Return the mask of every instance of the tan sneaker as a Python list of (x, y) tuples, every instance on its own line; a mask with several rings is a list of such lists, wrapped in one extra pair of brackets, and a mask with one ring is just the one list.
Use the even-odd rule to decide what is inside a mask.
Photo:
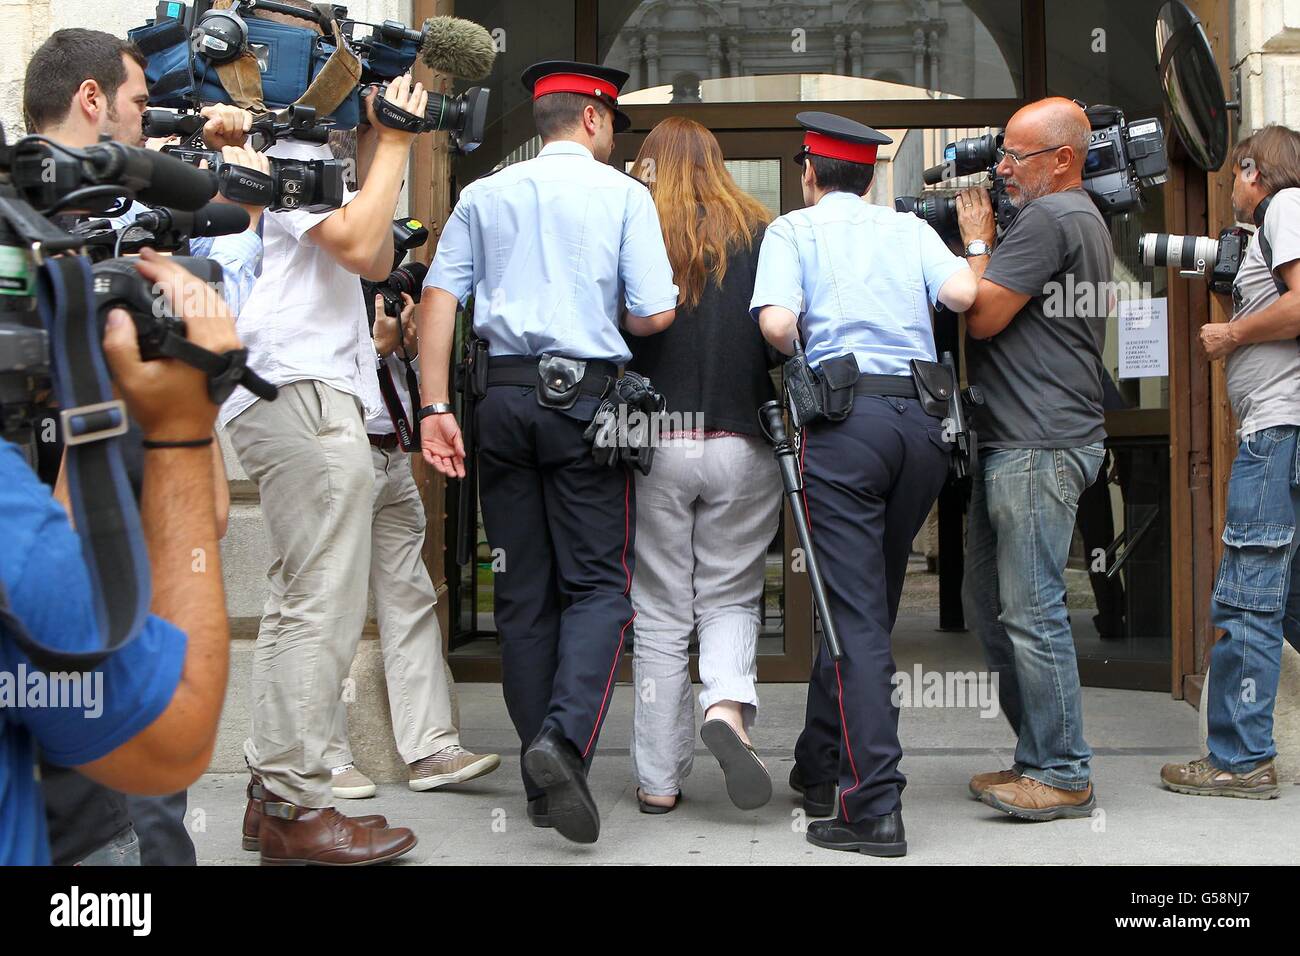
[(977, 800), (981, 800), (984, 793), (989, 787), (1012, 782), (1020, 777), (1019, 771), (1012, 769), (976, 774), (970, 780), (968, 789), (972, 797)]
[(352, 763), (332, 769), (332, 791), (335, 798), (344, 799), (362, 799), (375, 796), (377, 788), (373, 781), (356, 768)]
[(500, 765), (500, 757), (495, 754), (475, 754), (457, 745), (453, 745), (409, 765), (410, 777), (408, 784), (412, 791), (429, 791), (446, 785), (461, 783), (492, 772)]
[(985, 790), (982, 799), (987, 805), (1018, 818), (1034, 821), (1048, 821), (1063, 817), (1088, 817), (1096, 806), (1096, 800), (1091, 783), (1085, 790), (1077, 791), (1056, 788), (1026, 776), (1021, 776), (1008, 783), (991, 786)]
[(1161, 771), (1161, 780), (1169, 790), (1189, 795), (1233, 797), (1252, 799), (1273, 799), (1280, 795), (1274, 761), (1270, 760), (1260, 764), (1249, 772), (1240, 774), (1222, 770), (1214, 766), (1207, 756), (1184, 764), (1166, 764)]

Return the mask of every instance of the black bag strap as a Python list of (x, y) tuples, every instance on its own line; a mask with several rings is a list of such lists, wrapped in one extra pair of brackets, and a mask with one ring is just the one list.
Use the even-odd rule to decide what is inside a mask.
[(47, 259), (40, 267), (39, 309), (49, 338), (55, 391), (60, 407), (67, 452), (65, 470), (75, 523), (94, 594), (96, 615), (104, 647), (90, 652), (65, 652), (38, 644), (8, 609), (0, 616), (0, 626), (36, 666), (48, 671), (89, 671), (138, 636), (147, 618), (151, 595), (148, 557), (138, 511), (117, 440), (127, 429), (127, 414), (123, 402), (113, 399), (94, 302), (91, 265), (83, 256)]
[(1272, 197), (1270, 196), (1261, 201), (1257, 206), (1254, 215), (1254, 219), (1257, 226), (1256, 240), (1259, 244), (1262, 256), (1279, 296), (1286, 294), (1289, 290), (1286, 284), (1273, 270), (1273, 253), (1264, 228), (1265, 216)]

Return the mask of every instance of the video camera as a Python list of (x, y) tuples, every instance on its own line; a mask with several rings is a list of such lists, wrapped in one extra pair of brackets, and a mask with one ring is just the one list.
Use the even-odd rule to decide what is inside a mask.
[[(1108, 216), (1142, 208), (1142, 188), (1158, 185), (1166, 181), (1167, 165), (1161, 121), (1154, 117), (1127, 124), (1121, 109), (1103, 104), (1085, 108), (1091, 127), (1089, 150), (1083, 168), (1083, 186), (1102, 214)], [(944, 163), (924, 170), (923, 180), (929, 186), (960, 176), (987, 173), (990, 179), (989, 194), (999, 230), (1007, 228), (1018, 212), (1006, 195), (1004, 181), (995, 172), (1003, 157), (1003, 132), (958, 140), (945, 146)], [(956, 242), (959, 236), (955, 196), (936, 193), (895, 199), (895, 209), (922, 217), (945, 239)]]
[[(276, 390), (247, 369), (245, 349), (218, 356), (186, 340), (184, 320), (169, 316), (166, 300), (124, 259), (111, 258), (91, 265), (84, 255), (88, 237), (65, 230), (49, 217), (66, 210), (105, 212), (121, 201), (146, 200), (175, 206), (145, 215), (143, 225), (178, 241), (183, 233), (214, 226), (207, 204), (215, 192), (211, 176), (164, 155), (109, 142), (84, 149), (66, 147), (40, 136), (29, 136), (10, 144), (0, 128), (0, 435), (25, 439), (39, 410), (38, 401), (61, 380), (85, 382), (103, 362), (97, 355), (108, 312), (119, 305), (131, 314), (143, 358), (175, 357), (207, 373), (210, 398), (220, 404), (239, 383), (263, 397), (273, 398)], [(64, 435), (69, 443), (111, 436), (126, 427), (119, 403), (111, 402), (87, 417), (90, 438), (69, 429)], [(206, 281), (220, 281), (220, 266), (208, 260), (190, 259), (180, 263)], [(60, 391), (57, 398), (67, 417), (79, 403)], [(77, 330), (93, 317), (93, 334), (79, 337)], [(216, 212), (218, 229), (231, 226)], [(235, 219), (247, 214), (234, 208)]]
[[(147, 58), (146, 73), (152, 104), (193, 112), (210, 103), (231, 103), (256, 112), (298, 104), (312, 107), (337, 130), (353, 129), (366, 118), (363, 100), (370, 90), (408, 72), (420, 57), (432, 68), (459, 75), (468, 66), (487, 74), (495, 51), (485, 30), (461, 19), (433, 18), (418, 31), (392, 19), (376, 25), (348, 17), (345, 6), (316, 4), (310, 10), (270, 0), (236, 0), (217, 10), (211, 0), (188, 3), (163, 0), (147, 24), (128, 33)], [(489, 92), (477, 86), (454, 98), (431, 91), (425, 117), (402, 116), (400, 126), (380, 112), (381, 122), (416, 132), (448, 130), (455, 151), (470, 152), (483, 139)], [(302, 27), (256, 17), (259, 12), (276, 13), (305, 22)]]
[[(165, 145), (161, 151), (194, 166), (206, 161), (221, 195), (232, 202), (267, 207), (270, 211), (297, 210), (319, 213), (341, 208), (345, 190), (345, 162), (337, 160), (301, 160), (270, 156), (270, 174), (226, 162), (220, 151), (208, 149), (202, 144), (201, 133), (205, 120), (197, 114), (180, 114), (161, 109), (146, 110), (143, 118), (144, 134), (149, 137), (182, 136), (182, 143)], [(312, 107), (290, 106), (283, 116), (266, 115), (255, 119), (249, 134), (250, 145), (257, 150), (266, 150), (285, 137), (311, 142), (326, 142), (333, 122), (318, 120)]]

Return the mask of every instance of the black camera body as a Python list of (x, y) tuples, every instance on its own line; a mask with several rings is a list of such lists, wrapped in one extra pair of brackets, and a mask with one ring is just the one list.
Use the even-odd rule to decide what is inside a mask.
[(1139, 258), (1144, 265), (1159, 268), (1174, 267), (1185, 277), (1205, 279), (1213, 292), (1231, 295), (1235, 279), (1242, 265), (1253, 235), (1247, 228), (1233, 226), (1222, 230), (1216, 240), (1209, 237), (1154, 233), (1143, 234), (1139, 241)]
[[(120, 307), (127, 311), (135, 326), (142, 360), (165, 358), (163, 344), (170, 333), (185, 338), (186, 330), (185, 321), (170, 314), (170, 308), (164, 297), (137, 271), (131, 259), (123, 257), (100, 261), (93, 266), (93, 285), (98, 323), (102, 333), (109, 310)], [(209, 259), (175, 256), (170, 259), (207, 283), (219, 283), (222, 278), (221, 266)]]
[(394, 267), (388, 278), (380, 282), (361, 280), (368, 310), (372, 304), (376, 295), (382, 297), (387, 315), (395, 317), (400, 315), (404, 305), (402, 297), (403, 292), (418, 303), (421, 298), (423, 282), (428, 270), (425, 264), (417, 261), (402, 264), (409, 252), (426, 244), (430, 236), (428, 228), (414, 218), (393, 220), (394, 242)]
[[(1003, 230), (1010, 225), (1018, 211), (1006, 193), (1004, 180), (996, 172), (1004, 134), (999, 132), (961, 139), (946, 145), (944, 152), (944, 163), (924, 170), (923, 179), (928, 186), (962, 176), (987, 174), (989, 181), (987, 189), (998, 229)], [(900, 212), (911, 213), (925, 220), (942, 238), (952, 243), (960, 242), (955, 195), (931, 192), (916, 196), (895, 198), (895, 209)]]
[(271, 211), (304, 211), (318, 213), (341, 208), (344, 197), (345, 162), (338, 160), (301, 160), (271, 157), (269, 176), (244, 166), (227, 163), (217, 151), (181, 146), (165, 146), (163, 151), (193, 166), (205, 161), (215, 177), (218, 192), (228, 200), (242, 204), (264, 206)]

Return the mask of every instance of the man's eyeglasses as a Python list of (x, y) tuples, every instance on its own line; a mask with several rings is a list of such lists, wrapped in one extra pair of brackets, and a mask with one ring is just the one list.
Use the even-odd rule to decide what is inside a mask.
[(995, 153), (995, 157), (997, 164), (1001, 164), (1004, 157), (1010, 157), (1014, 166), (1021, 166), (1030, 158), (1045, 153), (1052, 152), (1063, 147), (1065, 144), (1048, 147), (1026, 153), (1021, 153), (1001, 147), (999, 147)]

